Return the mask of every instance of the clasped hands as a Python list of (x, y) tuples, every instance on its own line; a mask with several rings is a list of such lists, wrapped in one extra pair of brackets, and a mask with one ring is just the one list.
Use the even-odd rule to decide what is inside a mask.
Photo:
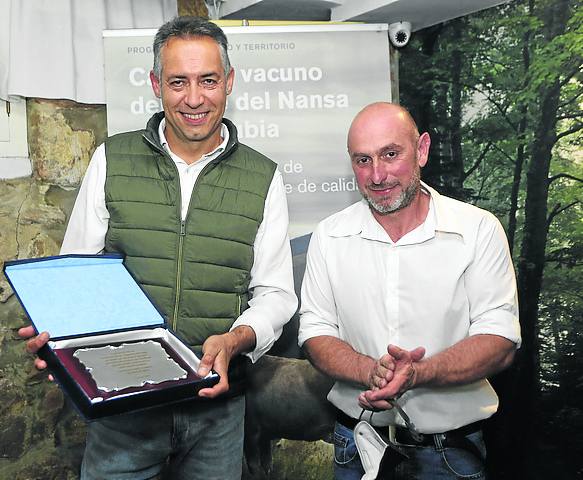
[(380, 357), (375, 363), (369, 374), (368, 385), (370, 389), (361, 393), (358, 399), (360, 407), (369, 410), (386, 410), (394, 408), (387, 399), (395, 399), (416, 385), (417, 375), (417, 363), (425, 356), (425, 348), (419, 347), (410, 351), (401, 348), (395, 345), (389, 345), (387, 349), (388, 353)]

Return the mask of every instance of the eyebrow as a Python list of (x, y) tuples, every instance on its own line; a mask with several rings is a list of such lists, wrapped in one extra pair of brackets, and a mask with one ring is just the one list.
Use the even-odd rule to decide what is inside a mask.
[(379, 152), (391, 149), (392, 150), (399, 150), (403, 148), (404, 147), (400, 144), (393, 142), (389, 144), (384, 146), (379, 149)]
[(208, 77), (215, 76), (219, 77), (220, 76), (220, 72), (207, 72), (209, 73), (204, 73), (198, 76), (203, 77)]
[[(189, 76), (186, 74), (181, 73), (178, 73), (174, 74), (169, 74), (167, 78), (170, 79), (187, 79)], [(200, 77), (204, 78), (213, 77), (220, 77), (220, 72), (206, 72), (208, 73), (203, 73), (197, 76)]]
[(354, 152), (350, 154), (351, 157), (358, 156), (362, 156), (369, 157), (375, 154), (376, 153), (380, 153), (387, 150), (400, 150), (404, 147), (400, 144), (396, 143), (393, 142), (383, 146), (379, 149), (371, 154), (371, 153), (358, 152)]

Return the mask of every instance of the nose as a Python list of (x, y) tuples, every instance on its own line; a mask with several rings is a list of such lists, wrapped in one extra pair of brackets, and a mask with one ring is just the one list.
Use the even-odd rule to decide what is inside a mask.
[(192, 81), (188, 86), (186, 93), (185, 99), (184, 100), (188, 107), (192, 108), (196, 108), (204, 103), (204, 97), (202, 94), (202, 89), (199, 85)]
[(371, 170), (370, 180), (375, 184), (382, 184), (386, 179), (388, 174), (387, 170), (387, 166), (381, 161), (377, 159), (373, 159)]

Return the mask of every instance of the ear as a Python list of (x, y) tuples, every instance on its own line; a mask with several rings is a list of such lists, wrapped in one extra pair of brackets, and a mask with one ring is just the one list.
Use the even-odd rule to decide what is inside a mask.
[(156, 76), (153, 71), (152, 69), (150, 72), (150, 77), (152, 88), (156, 97), (161, 98), (161, 88), (159, 79)]
[(227, 95), (230, 95), (232, 91), (234, 80), (235, 73), (233, 68), (231, 67), (229, 74), (227, 75), (226, 84), (226, 91)]
[(424, 167), (428, 160), (430, 146), (431, 142), (429, 134), (425, 131), (419, 138), (417, 144), (417, 160), (420, 167)]

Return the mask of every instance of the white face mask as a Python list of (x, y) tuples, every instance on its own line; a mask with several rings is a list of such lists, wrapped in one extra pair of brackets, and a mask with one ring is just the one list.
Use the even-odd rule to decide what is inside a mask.
[(387, 438), (386, 442), (375, 429), (367, 421), (361, 421), (354, 427), (354, 439), (365, 473), (361, 480), (373, 480), (390, 478), (396, 466), (402, 461), (409, 458), (399, 446), (392, 443)]

